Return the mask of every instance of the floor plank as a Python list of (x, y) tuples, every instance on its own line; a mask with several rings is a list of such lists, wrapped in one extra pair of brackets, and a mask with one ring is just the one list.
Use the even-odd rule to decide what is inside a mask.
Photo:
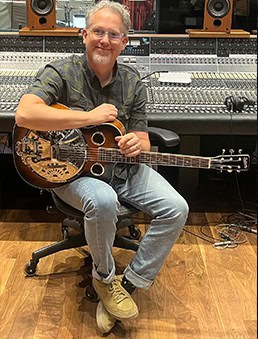
[[(211, 339), (219, 338), (232, 339), (240, 338), (255, 339), (257, 332), (256, 300), (257, 294), (257, 265), (256, 258), (257, 240), (255, 234), (245, 232), (246, 242), (234, 248), (217, 249), (212, 246), (211, 237), (218, 237), (216, 226), (226, 217), (218, 213), (191, 213), (185, 228), (165, 262), (154, 284), (149, 291), (136, 290), (134, 297), (141, 312), (137, 320), (118, 322), (108, 338), (151, 339)], [(33, 251), (61, 239), (60, 222), (52, 216), (45, 220), (38, 215), (14, 211), (3, 211), (0, 220), (0, 251), (1, 255), (0, 268), (0, 317), (1, 321), (0, 332), (0, 339), (38, 339), (45, 338), (71, 339), (96, 338), (100, 336), (95, 319), (96, 304), (85, 299), (85, 290), (82, 283), (86, 276), (87, 270), (84, 264), (84, 250), (74, 249), (60, 252), (42, 259), (38, 266), (38, 275), (30, 278), (24, 276), (23, 270)], [(114, 253), (118, 273), (121, 273), (134, 254), (133, 252), (114, 248)], [(147, 225), (139, 225), (143, 233), (147, 229)]]

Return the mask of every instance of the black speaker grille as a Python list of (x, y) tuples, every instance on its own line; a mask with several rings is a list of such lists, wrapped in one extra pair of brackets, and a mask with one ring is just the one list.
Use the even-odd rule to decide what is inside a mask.
[(229, 0), (211, 0), (207, 2), (207, 10), (210, 16), (211, 16), (214, 18), (222, 18), (228, 14), (231, 8), (231, 5)]
[(31, 8), (36, 15), (41, 16), (45, 16), (52, 12), (52, 9), (53, 11), (55, 5), (54, 0), (31, 0)]

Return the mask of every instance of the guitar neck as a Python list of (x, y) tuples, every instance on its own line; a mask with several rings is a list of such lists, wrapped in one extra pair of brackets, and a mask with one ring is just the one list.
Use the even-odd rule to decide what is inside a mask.
[(167, 166), (195, 168), (211, 168), (211, 158), (207, 157), (190, 156), (178, 155), (167, 153), (163, 153), (142, 151), (140, 155), (133, 157), (128, 157), (120, 153), (120, 149), (108, 148), (103, 148), (99, 147), (99, 160), (104, 162), (119, 163), (135, 164), (139, 163), (143, 163), (151, 165)]

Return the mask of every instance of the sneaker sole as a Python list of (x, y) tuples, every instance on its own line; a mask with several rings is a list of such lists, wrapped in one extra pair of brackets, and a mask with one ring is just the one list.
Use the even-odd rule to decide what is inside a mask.
[(119, 315), (113, 313), (112, 310), (109, 310), (108, 307), (104, 306), (111, 316), (112, 316), (116, 319), (122, 321), (128, 319), (133, 319), (137, 318), (138, 314), (139, 316), (139, 311), (137, 310), (138, 311), (134, 313), (129, 316), (127, 315), (123, 316)]
[[(114, 319), (114, 324), (110, 323), (110, 326), (107, 328), (104, 327), (102, 322), (101, 321), (102, 316), (104, 312), (107, 312), (103, 304), (100, 300), (97, 306), (96, 313), (96, 319), (97, 325), (99, 329), (102, 334), (106, 334), (110, 332), (115, 325), (116, 323), (116, 319)], [(110, 317), (112, 317), (111, 314)]]

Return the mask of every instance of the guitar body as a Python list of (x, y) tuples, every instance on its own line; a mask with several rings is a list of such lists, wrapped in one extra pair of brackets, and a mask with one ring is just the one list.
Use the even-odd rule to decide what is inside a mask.
[[(74, 180), (82, 175), (87, 175), (95, 177), (108, 182), (112, 178), (114, 163), (126, 163), (130, 164), (145, 163), (150, 165), (184, 167), (191, 168), (214, 169), (220, 171), (235, 172), (247, 171), (250, 163), (250, 156), (247, 154), (234, 154), (232, 149), (229, 155), (224, 154), (214, 157), (204, 157), (142, 151), (138, 156), (132, 157), (128, 157), (120, 153), (114, 137), (124, 135), (126, 132), (124, 126), (118, 119), (110, 123), (104, 123), (100, 125), (87, 127), (78, 129), (71, 129), (56, 131), (37, 131), (15, 126), (13, 132), (13, 156), (16, 169), (20, 176), (29, 184), (35, 187), (47, 189), (61, 186)], [(61, 104), (57, 104), (52, 107), (68, 110), (70, 109)]]
[(101, 179), (107, 181), (111, 179), (114, 164), (106, 161), (100, 161), (100, 157), (99, 152), (102, 147), (107, 148), (117, 148), (117, 144), (114, 137), (125, 134), (125, 128), (120, 121), (116, 120), (111, 123), (106, 123), (96, 126), (92, 126), (80, 129), (74, 129), (68, 130), (43, 132), (31, 130), (15, 125), (13, 132), (13, 152), (15, 167), (20, 176), (29, 184), (33, 186), (46, 189), (58, 187), (76, 179), (83, 174), (93, 176)]

